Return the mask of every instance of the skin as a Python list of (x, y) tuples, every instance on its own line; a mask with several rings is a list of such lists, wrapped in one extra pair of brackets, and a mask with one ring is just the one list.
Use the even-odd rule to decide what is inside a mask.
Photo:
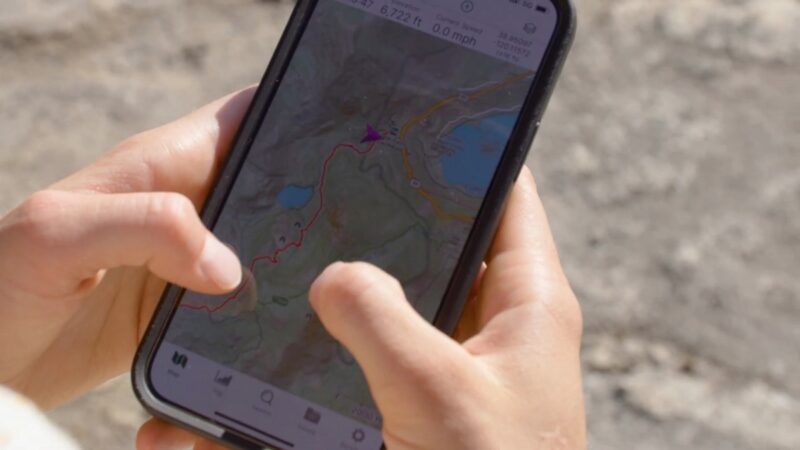
[[(134, 352), (167, 281), (209, 294), (232, 291), (241, 281), (240, 261), (205, 228), (197, 215), (254, 92), (250, 88), (213, 103), (173, 123), (129, 138), (90, 166), (32, 196), (0, 220), (0, 382), (26, 394), (45, 409), (63, 403), (128, 370)], [(383, 434), (389, 449), (581, 449), (586, 447), (579, 355), (582, 326), (580, 309), (562, 269), (532, 175), (525, 168), (512, 193), (500, 227), (454, 338), (444, 335), (422, 319), (408, 303), (398, 282), (377, 268), (363, 263), (337, 263), (328, 268), (311, 287), (310, 302), (329, 332), (350, 350), (365, 372), (372, 394), (384, 418)], [(156, 419), (143, 425), (136, 440), (139, 450), (212, 449), (217, 446)]]

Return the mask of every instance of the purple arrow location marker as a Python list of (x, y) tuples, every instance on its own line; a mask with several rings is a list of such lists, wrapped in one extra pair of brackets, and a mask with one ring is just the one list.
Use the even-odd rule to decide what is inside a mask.
[(361, 141), (362, 145), (364, 143), (376, 142), (383, 139), (382, 135), (370, 125), (368, 123), (366, 134), (364, 138)]

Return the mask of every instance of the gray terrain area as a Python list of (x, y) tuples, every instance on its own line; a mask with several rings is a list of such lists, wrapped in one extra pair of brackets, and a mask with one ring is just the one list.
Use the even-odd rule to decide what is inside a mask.
[[(800, 0), (578, 0), (580, 33), (529, 160), (551, 219), (566, 269), (583, 306), (586, 327), (583, 356), (591, 449), (800, 449), (800, 123)], [(7, 211), (31, 192), (90, 162), (126, 136), (177, 117), (210, 100), (259, 80), (291, 9), (291, 2), (244, 0), (3, 0), (0, 6), (0, 211)], [(136, 427), (147, 418), (133, 397), (126, 376), (49, 414), (89, 449), (132, 449)]]

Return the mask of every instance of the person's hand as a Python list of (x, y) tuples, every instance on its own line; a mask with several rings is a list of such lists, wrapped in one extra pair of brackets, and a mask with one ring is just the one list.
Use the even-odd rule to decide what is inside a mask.
[[(313, 284), (310, 295), (312, 305), (329, 332), (350, 350), (365, 372), (373, 396), (384, 419), (383, 434), (388, 450), (435, 449), (479, 450), (500, 449), (572, 450), (585, 448), (585, 418), (581, 384), (579, 354), (582, 326), (580, 308), (563, 272), (531, 174), (524, 170), (513, 192), (499, 230), (453, 340), (424, 321), (409, 305), (398, 282), (377, 268), (361, 263), (337, 263), (327, 269)], [(195, 449), (213, 449), (215, 445), (154, 419), (139, 430), (138, 450), (177, 449), (195, 444)]]
[(106, 380), (129, 369), (135, 350), (167, 280), (201, 292), (220, 293), (236, 288), (241, 279), (241, 267), (238, 258), (203, 226), (197, 214), (252, 97), (252, 88), (217, 101), (176, 122), (130, 138), (94, 164), (43, 191), (34, 194), (0, 220), (0, 384), (6, 384), (35, 400), (42, 407), (50, 407), (72, 398)]

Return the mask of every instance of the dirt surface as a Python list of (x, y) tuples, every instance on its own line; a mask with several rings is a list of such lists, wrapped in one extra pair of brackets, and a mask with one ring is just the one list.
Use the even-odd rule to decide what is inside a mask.
[[(798, 449), (800, 440), (800, 162), (800, 0), (579, 0), (580, 34), (529, 161), (536, 174), (568, 272), (584, 308), (586, 328), (583, 356), (592, 449)], [(3, 0), (0, 10), (0, 211), (7, 210), (29, 193), (88, 163), (125, 136), (172, 119), (214, 98), (260, 79), (292, 3), (248, 0)], [(131, 449), (136, 428), (146, 417), (132, 397), (124, 377), (75, 402), (53, 411), (50, 416), (76, 436), (89, 449)]]

